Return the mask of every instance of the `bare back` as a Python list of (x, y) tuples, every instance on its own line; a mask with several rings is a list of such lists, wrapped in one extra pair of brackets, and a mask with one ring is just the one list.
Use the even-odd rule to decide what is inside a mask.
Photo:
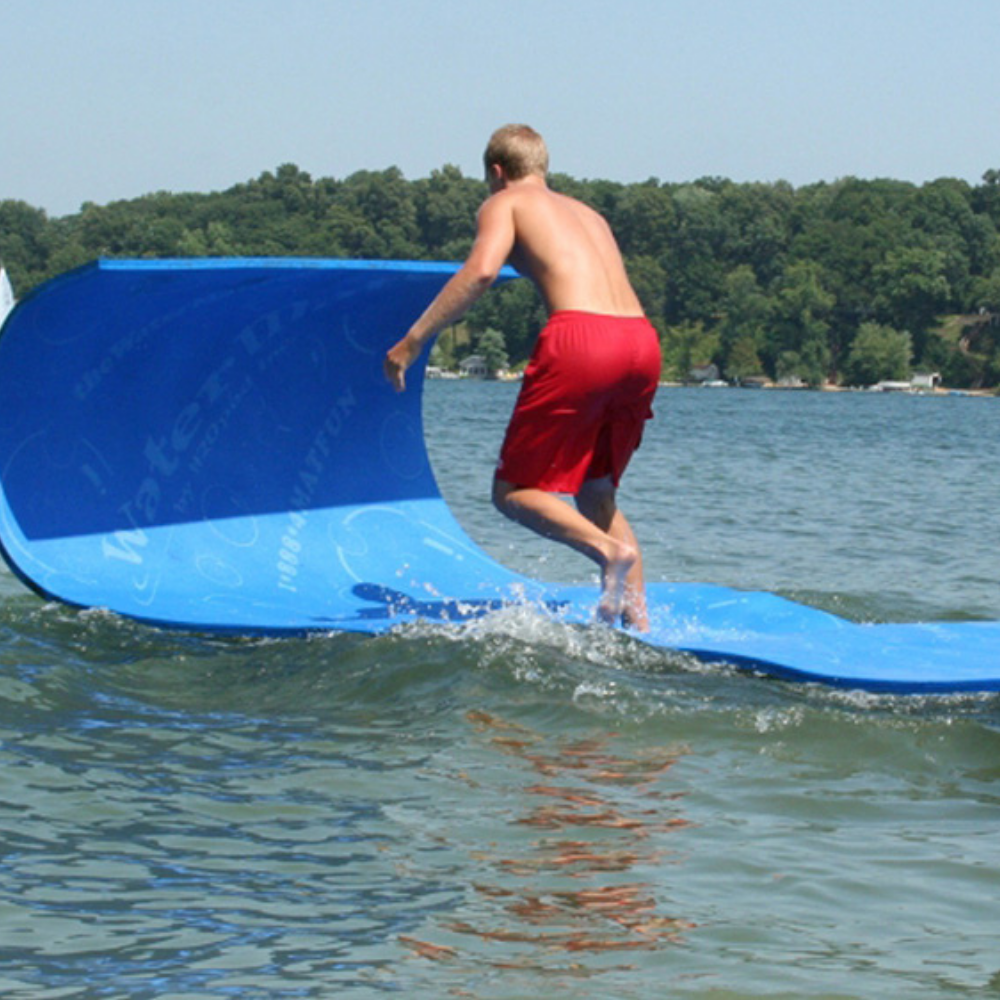
[(510, 184), (492, 198), (509, 200), (507, 206), (512, 214), (515, 240), (510, 262), (535, 282), (550, 313), (559, 310), (579, 310), (610, 315), (639, 316), (643, 314), (642, 306), (628, 279), (620, 251), (608, 224), (598, 213), (579, 201), (550, 190), (541, 178), (532, 177)]

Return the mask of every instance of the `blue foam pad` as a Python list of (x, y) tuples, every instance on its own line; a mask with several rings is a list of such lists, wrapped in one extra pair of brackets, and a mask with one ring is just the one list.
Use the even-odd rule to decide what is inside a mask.
[[(597, 597), (595, 588), (538, 582), (496, 563), (468, 538), (439, 494), (426, 453), (421, 416), (423, 360), (408, 373), (409, 392), (396, 395), (382, 377), (381, 358), (454, 271), (452, 264), (271, 259), (97, 262), (53, 280), (23, 300), (5, 322), (0, 339), (0, 393), (6, 416), (0, 427), (0, 543), (10, 565), (29, 585), (48, 597), (85, 607), (101, 607), (157, 625), (258, 634), (338, 629), (377, 633), (414, 620), (463, 622), (511, 603), (530, 603), (571, 623), (590, 623)], [(654, 584), (650, 587), (653, 627), (645, 642), (790, 678), (887, 691), (1000, 690), (1000, 623), (861, 625), (770, 595), (695, 584)]]

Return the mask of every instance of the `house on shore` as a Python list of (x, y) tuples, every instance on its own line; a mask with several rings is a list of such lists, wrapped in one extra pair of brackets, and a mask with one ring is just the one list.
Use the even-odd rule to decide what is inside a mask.
[(461, 375), (465, 377), (484, 379), (491, 377), (493, 373), (488, 370), (484, 357), (480, 355), (470, 355), (460, 362), (459, 367)]
[(713, 386), (723, 385), (727, 384), (720, 379), (720, 373), (718, 367), (713, 363), (694, 365), (689, 371), (687, 381), (691, 384), (707, 386)]
[(935, 390), (941, 387), (941, 375), (937, 372), (929, 373), (913, 373), (911, 380), (911, 386), (917, 390)]

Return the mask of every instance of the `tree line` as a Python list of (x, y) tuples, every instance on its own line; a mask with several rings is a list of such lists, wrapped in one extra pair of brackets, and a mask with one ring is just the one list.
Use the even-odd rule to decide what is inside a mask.
[[(737, 183), (719, 177), (673, 184), (656, 179), (630, 184), (551, 175), (550, 186), (589, 203), (607, 218), (619, 239), (633, 283), (662, 339), (665, 377), (684, 378), (694, 367), (712, 364), (732, 382), (757, 378), (857, 385), (908, 377), (913, 370), (936, 371), (949, 386), (971, 388), (1000, 386), (1000, 170), (989, 170), (978, 185), (951, 178), (917, 184), (887, 179), (846, 178), (796, 188), (786, 182)], [(86, 202), (76, 214), (56, 218), (19, 200), (0, 200), (0, 256), (19, 296), (49, 278), (98, 257), (309, 256), (382, 259), (461, 260), (471, 246), (476, 211), (486, 193), (485, 185), (450, 165), (412, 181), (396, 169), (357, 172), (343, 179), (313, 177), (288, 163), (224, 191), (204, 194), (163, 192), (102, 205)], [(545, 315), (529, 282), (512, 282), (491, 292), (470, 312), (461, 337), (451, 339), (451, 354), (471, 351), (484, 334), (501, 332), (511, 365), (525, 361)]]

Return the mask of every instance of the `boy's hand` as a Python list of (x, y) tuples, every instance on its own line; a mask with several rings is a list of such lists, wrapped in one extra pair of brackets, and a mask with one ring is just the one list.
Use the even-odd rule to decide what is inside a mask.
[(421, 345), (414, 343), (412, 338), (406, 336), (395, 344), (386, 354), (383, 364), (383, 370), (386, 377), (397, 392), (403, 392), (405, 388), (405, 373), (420, 353)]

